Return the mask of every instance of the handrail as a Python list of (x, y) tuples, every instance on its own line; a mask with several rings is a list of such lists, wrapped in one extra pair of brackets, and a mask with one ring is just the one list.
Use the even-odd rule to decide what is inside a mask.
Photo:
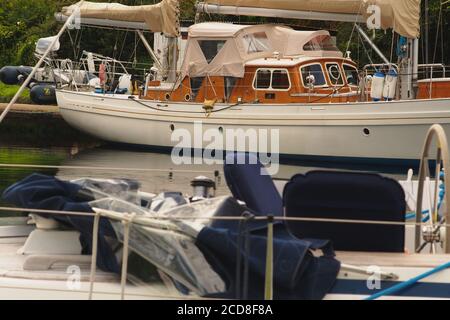
[(430, 76), (429, 81), (430, 79), (429, 88), (429, 99), (432, 99), (433, 95), (433, 81), (434, 77), (433, 76), (435, 68), (441, 68), (442, 70), (442, 77), (445, 78), (446, 76), (446, 66), (443, 64), (435, 63), (433, 64), (423, 64), (419, 65), (419, 69), (421, 69), (421, 68), (426, 70), (426, 76), (428, 76), (428, 68), (430, 71)]
[[(447, 137), (442, 125), (434, 124), (429, 130), (427, 134), (423, 148), (421, 159), (419, 175), (419, 182), (417, 199), (416, 212), (415, 243), (416, 252), (420, 248), (421, 240), (421, 232), (422, 210), (424, 190), (424, 185), (427, 173), (429, 170), (428, 166), (429, 164), (429, 153), (433, 140), (436, 136), (437, 142), (437, 149), (436, 170), (438, 173), (436, 177), (437, 184), (439, 180), (439, 173), (441, 169), (441, 163), (443, 164), (444, 182), (446, 192), (445, 195), (446, 204), (445, 221), (447, 223), (446, 227), (446, 238), (444, 242), (444, 253), (450, 253), (450, 227), (448, 224), (450, 221), (450, 182), (449, 178), (450, 162), (450, 157)], [(435, 214), (437, 209), (437, 204), (434, 202), (434, 210), (433, 214)]]
[[(420, 227), (423, 223), (409, 222), (380, 221), (368, 220), (333, 219), (325, 218), (315, 218), (283, 217), (273, 217), (273, 220), (277, 222), (283, 221), (300, 222), (315, 222), (339, 224), (353, 224), (372, 225), (395, 226), (407, 226), (411, 227), (416, 226)], [(175, 217), (161, 216), (138, 216), (133, 221), (134, 224), (145, 226), (154, 226), (156, 222), (188, 220), (193, 220), (228, 221), (244, 221), (249, 218), (244, 217), (228, 216), (216, 216), (212, 217), (194, 216)], [(95, 217), (95, 213), (70, 211), (51, 210), (27, 208), (7, 207), (0, 207), (0, 212), (24, 212), (51, 215), (83, 216), (90, 217)], [(118, 221), (122, 221), (125, 220), (126, 213), (115, 213), (111, 211), (99, 209), (96, 209), (103, 217)], [(268, 216), (260, 216), (252, 218), (256, 221), (267, 221)], [(443, 224), (444, 227), (450, 228), (450, 224)]]
[(370, 68), (372, 68), (376, 69), (378, 67), (384, 67), (395, 68), (398, 74), (399, 66), (397, 64), (393, 63), (385, 64), (387, 63), (378, 63), (376, 64), (368, 64), (364, 66), (362, 70), (365, 71), (366, 71)]
[(419, 69), (430, 69), (431, 71), (431, 79), (433, 79), (432, 75), (435, 68), (441, 68), (443, 73), (443, 75), (444, 79), (446, 75), (446, 67), (444, 64), (440, 63), (435, 63), (433, 64), (419, 64)]

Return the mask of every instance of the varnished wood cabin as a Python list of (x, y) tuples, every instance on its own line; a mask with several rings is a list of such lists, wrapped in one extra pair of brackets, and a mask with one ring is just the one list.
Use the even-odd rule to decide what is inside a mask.
[[(190, 26), (188, 42), (181, 71), (175, 83), (162, 82), (158, 80), (149, 81), (143, 98), (151, 100), (192, 103), (202, 103), (207, 100), (219, 103), (258, 103), (265, 104), (354, 102), (366, 99), (360, 96), (360, 75), (356, 64), (349, 58), (344, 57), (327, 31), (296, 31), (288, 27), (276, 25), (262, 25), (250, 26), (219, 23), (202, 23)], [(450, 85), (450, 79), (437, 85), (433, 97), (448, 96)], [(425, 84), (419, 85), (419, 97), (424, 98), (429, 93)]]

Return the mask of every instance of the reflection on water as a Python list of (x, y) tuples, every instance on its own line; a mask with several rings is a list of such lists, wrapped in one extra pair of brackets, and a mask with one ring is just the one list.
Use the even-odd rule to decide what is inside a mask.
[[(224, 178), (222, 164), (209, 165), (205, 164), (196, 164), (174, 165), (170, 154), (118, 150), (105, 148), (97, 148), (83, 151), (64, 161), (60, 165), (72, 167), (103, 167), (107, 170), (97, 170), (92, 168), (74, 169), (60, 169), (57, 174), (61, 179), (73, 179), (81, 176), (95, 178), (124, 178), (136, 180), (140, 182), (144, 191), (154, 193), (169, 191), (177, 191), (189, 194), (191, 190), (190, 181), (201, 174), (214, 180), (215, 172), (219, 172), (217, 195), (230, 194)], [(304, 173), (314, 170), (321, 170), (320, 166), (312, 166), (289, 164), (282, 164), (275, 179), (288, 180), (295, 174)], [(404, 179), (408, 168), (391, 168), (382, 168), (386, 175), (399, 179)], [(327, 170), (331, 169), (361, 171), (378, 171), (373, 167), (330, 168), (330, 166), (325, 166)]]
[(199, 165), (174, 165), (169, 154), (116, 150), (104, 148), (98, 148), (83, 151), (72, 157), (63, 161), (62, 166), (89, 167), (99, 167), (108, 168), (105, 170), (99, 170), (91, 168), (76, 169), (68, 168), (63, 168), (58, 171), (57, 176), (63, 179), (73, 179), (78, 177), (103, 178), (123, 178), (136, 180), (140, 182), (143, 190), (147, 192), (154, 193), (169, 191), (179, 191), (187, 194), (191, 192), (190, 182), (196, 177), (202, 175), (214, 179), (216, 170), (220, 172), (217, 182), (218, 187), (217, 192), (218, 195), (228, 194), (228, 190), (224, 181), (222, 171), (222, 166), (218, 165), (211, 166)]
[[(82, 150), (77, 147), (39, 148), (27, 148), (10, 146), (0, 148), (0, 163), (13, 164), (29, 164), (74, 167), (86, 167), (80, 169), (72, 168), (50, 169), (34, 169), (0, 168), (0, 192), (4, 192), (5, 188), (32, 173), (37, 172), (52, 175), (56, 175), (62, 179), (71, 179), (83, 177), (98, 178), (124, 178), (136, 180), (140, 182), (144, 191), (155, 193), (167, 191), (178, 191), (187, 194), (191, 193), (190, 181), (200, 175), (207, 176), (214, 179), (215, 173), (219, 172), (217, 180), (217, 195), (224, 195), (229, 193), (223, 174), (222, 165), (173, 165), (170, 154), (117, 150), (104, 147)], [(356, 171), (372, 171), (384, 173), (389, 172), (388, 176), (398, 179), (404, 179), (408, 168), (397, 168), (356, 167), (338, 168), (328, 165), (297, 164), (291, 163), (281, 165), (276, 179), (288, 179), (296, 174), (318, 169), (324, 166), (328, 169), (340, 169)], [(101, 167), (106, 169), (100, 170), (90, 167)], [(0, 201), (0, 205), (6, 205)]]
[[(0, 147), (0, 164), (25, 164), (56, 165), (60, 165), (63, 160), (67, 157), (68, 151), (61, 148), (51, 149), (19, 148), (18, 147)], [(57, 170), (51, 169), (40, 169), (6, 168), (0, 167), (0, 193), (2, 193), (7, 187), (31, 174), (35, 172), (51, 175), (56, 174)], [(0, 206), (7, 206), (0, 198)], [(9, 213), (8, 212), (7, 216), (14, 215)], [(5, 215), (5, 213), (1, 213), (1, 215)]]

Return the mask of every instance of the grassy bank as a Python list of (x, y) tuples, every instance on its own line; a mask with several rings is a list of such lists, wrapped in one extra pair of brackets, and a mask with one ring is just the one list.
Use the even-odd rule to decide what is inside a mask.
[[(4, 84), (0, 82), (0, 103), (6, 103), (10, 101), (16, 93), (20, 87), (18, 86), (9, 86)], [(18, 100), (18, 103), (22, 103), (27, 104), (32, 102), (29, 96), (29, 91), (27, 88), (21, 95)]]

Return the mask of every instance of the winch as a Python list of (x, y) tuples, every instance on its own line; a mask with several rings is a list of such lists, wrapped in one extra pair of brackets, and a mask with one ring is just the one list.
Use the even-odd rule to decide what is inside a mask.
[(191, 181), (191, 185), (193, 188), (193, 192), (192, 201), (197, 201), (205, 199), (214, 197), (215, 195), (216, 185), (215, 181), (207, 177), (203, 176), (198, 176), (193, 180)]

